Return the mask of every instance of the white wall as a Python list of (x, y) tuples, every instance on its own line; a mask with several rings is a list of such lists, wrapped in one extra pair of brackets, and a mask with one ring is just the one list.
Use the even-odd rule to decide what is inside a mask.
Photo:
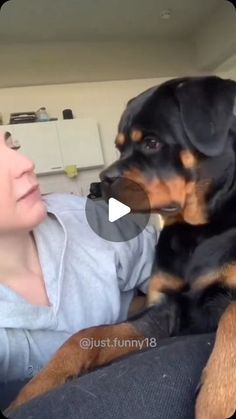
[[(102, 145), (106, 166), (117, 158), (117, 153), (114, 146), (114, 142), (117, 129), (117, 125), (121, 114), (128, 100), (149, 87), (159, 84), (167, 79), (164, 78), (157, 78), (155, 79), (145, 79), (124, 81), (85, 83), (57, 85), (26, 87), (0, 89), (1, 106), (0, 107), (3, 114), (4, 123), (8, 123), (9, 119), (9, 114), (13, 112), (37, 110), (40, 106), (46, 106), (51, 117), (57, 117), (62, 120), (62, 110), (66, 108), (71, 108), (75, 117), (92, 117), (96, 119), (99, 124)], [(77, 179), (72, 181), (63, 174), (56, 174), (48, 176), (40, 176), (40, 181), (43, 192), (56, 191), (64, 191), (87, 194), (90, 183), (98, 180), (99, 169), (81, 171)]]
[(220, 76), (224, 78), (228, 78), (232, 79), (236, 81), (236, 54), (229, 58), (231, 59), (226, 60), (222, 65), (217, 68), (216, 73), (220, 75)]
[(215, 9), (211, 15), (202, 26), (195, 36), (195, 40), (196, 64), (199, 71), (213, 71), (236, 53), (236, 38), (235, 34), (236, 28), (236, 19), (234, 6), (229, 1), (222, 1), (220, 5)]

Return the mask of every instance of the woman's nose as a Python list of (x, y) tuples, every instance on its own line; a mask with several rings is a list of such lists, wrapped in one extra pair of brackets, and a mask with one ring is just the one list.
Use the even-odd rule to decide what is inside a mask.
[(27, 157), (18, 152), (14, 152), (15, 154), (15, 158), (13, 164), (14, 164), (16, 177), (19, 177), (25, 173), (30, 172), (34, 172), (35, 168), (35, 166), (34, 162)]

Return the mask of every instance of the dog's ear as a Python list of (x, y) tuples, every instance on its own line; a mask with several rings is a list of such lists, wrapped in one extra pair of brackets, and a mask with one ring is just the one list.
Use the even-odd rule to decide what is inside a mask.
[(179, 103), (182, 122), (188, 139), (195, 149), (207, 156), (216, 156), (222, 153), (226, 144), (230, 128), (233, 124), (233, 120), (236, 116), (235, 102), (236, 98), (236, 83), (231, 80), (224, 80), (215, 76), (189, 79), (179, 84), (176, 89), (176, 95)]

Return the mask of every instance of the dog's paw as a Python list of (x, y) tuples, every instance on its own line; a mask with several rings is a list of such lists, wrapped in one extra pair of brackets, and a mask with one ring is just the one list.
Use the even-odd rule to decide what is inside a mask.
[(157, 291), (151, 290), (153, 291), (149, 291), (147, 295), (146, 306), (147, 307), (152, 307), (154, 305), (162, 304), (160, 303), (164, 300), (165, 296), (163, 293)]

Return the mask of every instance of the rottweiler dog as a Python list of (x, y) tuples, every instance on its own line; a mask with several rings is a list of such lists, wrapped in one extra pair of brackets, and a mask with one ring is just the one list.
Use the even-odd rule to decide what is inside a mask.
[(11, 408), (15, 408), (26, 401), (55, 387), (74, 377), (111, 362), (122, 356), (140, 349), (138, 345), (80, 349), (83, 338), (115, 340), (119, 339), (143, 342), (146, 337), (146, 348), (150, 338), (162, 339), (168, 337), (188, 334), (216, 332), (216, 340), (212, 354), (203, 372), (200, 391), (196, 403), (196, 419), (224, 419), (233, 415), (236, 408), (236, 82), (213, 76), (175, 79), (148, 90), (129, 101), (119, 123), (116, 145), (120, 152), (120, 159), (101, 173), (101, 180), (110, 192), (122, 185), (122, 179), (128, 179), (139, 185), (147, 194), (152, 211), (160, 213), (165, 221), (157, 247), (157, 271), (150, 281), (147, 309), (125, 322), (114, 325), (93, 327), (79, 332), (73, 336), (61, 347), (47, 367), (22, 390)]

